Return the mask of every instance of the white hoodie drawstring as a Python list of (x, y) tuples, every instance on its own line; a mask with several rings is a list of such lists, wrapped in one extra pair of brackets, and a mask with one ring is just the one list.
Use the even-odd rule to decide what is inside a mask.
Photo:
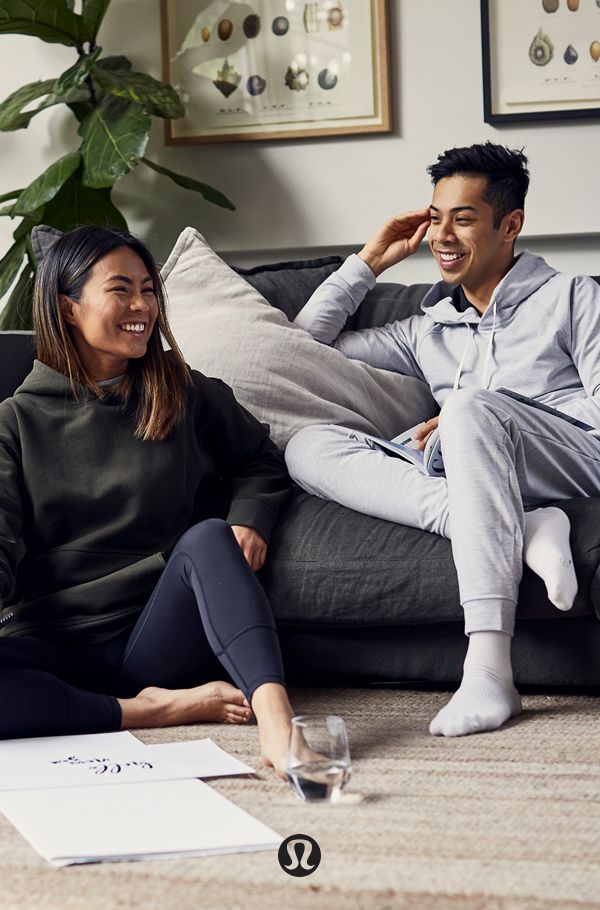
[(494, 300), (493, 307), (493, 319), (489, 342), (487, 348), (482, 373), (482, 385), (484, 389), (488, 388), (490, 379), (489, 372), (489, 363), (492, 350), (496, 321), (497, 307), (496, 300)]
[[(482, 372), (482, 388), (488, 389), (490, 379), (489, 372), (489, 363), (492, 351), (496, 323), (497, 307), (496, 300), (494, 300), (493, 307), (493, 316), (492, 327), (484, 361)], [(466, 357), (471, 341), (474, 337), (474, 330), (470, 323), (466, 323), (469, 333), (467, 341), (459, 364), (455, 376), (453, 390), (456, 391), (459, 387), (460, 380)]]
[(468, 330), (468, 338), (459, 364), (455, 376), (453, 390), (456, 391), (459, 387), (459, 383), (463, 368), (466, 357), (471, 341), (474, 336), (474, 331), (469, 323), (466, 323)]

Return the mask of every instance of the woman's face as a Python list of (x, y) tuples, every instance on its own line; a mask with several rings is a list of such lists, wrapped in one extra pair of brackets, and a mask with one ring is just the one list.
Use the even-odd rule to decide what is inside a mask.
[(70, 325), (74, 343), (82, 362), (92, 377), (98, 381), (115, 377), (126, 372), (129, 359), (143, 357), (158, 314), (158, 305), (152, 279), (141, 258), (128, 247), (121, 247), (108, 254), (95, 264), (84, 286), (79, 303), (61, 294), (60, 301), (64, 318)]

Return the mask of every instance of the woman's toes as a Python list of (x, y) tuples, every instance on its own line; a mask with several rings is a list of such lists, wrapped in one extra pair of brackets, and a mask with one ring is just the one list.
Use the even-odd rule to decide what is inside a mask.
[(251, 713), (249, 709), (233, 704), (225, 704), (225, 711), (227, 716), (233, 718), (233, 722), (240, 723), (245, 723), (250, 719)]

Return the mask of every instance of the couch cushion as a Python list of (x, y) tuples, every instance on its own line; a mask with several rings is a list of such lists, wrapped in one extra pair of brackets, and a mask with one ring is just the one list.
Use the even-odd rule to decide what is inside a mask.
[[(289, 625), (352, 628), (463, 621), (450, 542), (439, 536), (364, 515), (334, 503), (298, 491), (292, 496), (273, 532), (268, 560), (260, 575), (278, 623)], [(519, 595), (518, 618), (523, 619), (542, 618), (561, 619), (600, 613), (600, 581), (597, 577), (600, 551), (600, 499), (565, 500), (556, 504), (566, 512), (572, 523), (572, 551), (580, 587), (572, 610), (567, 613), (559, 611), (548, 601), (544, 584), (537, 575), (525, 567)]]
[(277, 263), (248, 269), (233, 268), (273, 306), (282, 311), (290, 321), (294, 319), (314, 291), (330, 274), (338, 269), (344, 260), (339, 255), (316, 259)]
[(11, 396), (32, 369), (35, 352), (35, 348), (33, 340), (33, 333), (18, 331), (2, 331), (0, 335), (0, 401)]
[(182, 234), (162, 270), (170, 302), (170, 322), (187, 362), (207, 375), (219, 377), (233, 388), (239, 401), (260, 419), (270, 425), (272, 435), (277, 444), (284, 448), (292, 434), (306, 425), (332, 422), (390, 437), (433, 413), (435, 405), (426, 386), (416, 380), (350, 360), (334, 349), (317, 343), (308, 334), (290, 323), (282, 312), (270, 306), (261, 295), (222, 261), (195, 229), (187, 228)]
[(367, 295), (357, 310), (347, 321), (344, 329), (353, 331), (376, 326), (380, 326), (421, 313), (420, 305), (425, 295), (431, 287), (431, 284), (419, 284), (407, 286), (379, 281)]
[[(344, 260), (338, 256), (318, 259), (280, 263), (248, 269), (233, 269), (241, 275), (272, 305), (284, 312), (289, 320), (293, 321), (314, 291), (326, 278), (340, 267)], [(368, 293), (360, 307), (347, 321), (344, 330), (357, 330), (382, 325), (420, 313), (420, 305), (431, 284), (418, 284), (410, 286), (387, 282), (379, 282)]]

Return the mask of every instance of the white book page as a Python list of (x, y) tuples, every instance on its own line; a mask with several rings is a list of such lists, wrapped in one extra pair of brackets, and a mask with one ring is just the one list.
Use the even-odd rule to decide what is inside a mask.
[(194, 776), (204, 779), (223, 776), (230, 776), (255, 773), (255, 769), (247, 765), (225, 751), (209, 738), (200, 740), (188, 741), (145, 746), (147, 756), (156, 764), (167, 759), (172, 767), (176, 767), (179, 762), (184, 767), (194, 767), (196, 772)]
[(0, 742), (0, 790), (11, 790), (97, 786), (237, 774), (251, 773), (253, 769), (229, 755), (209, 740), (148, 746), (126, 731), (112, 733), (23, 739)]
[(279, 848), (282, 837), (200, 781), (189, 780), (99, 787), (85, 787), (0, 793), (0, 809), (40, 855), (54, 865), (93, 862), (133, 860), (272, 849)]

